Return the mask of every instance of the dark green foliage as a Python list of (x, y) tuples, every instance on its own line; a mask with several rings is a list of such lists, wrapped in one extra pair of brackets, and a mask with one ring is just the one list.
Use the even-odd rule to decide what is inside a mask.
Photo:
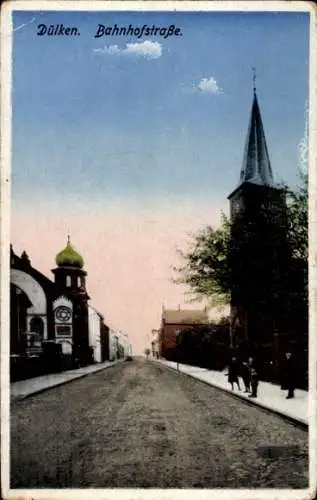
[(308, 174), (305, 172), (300, 172), (300, 186), (298, 186), (296, 190), (293, 190), (286, 188), (288, 211), (288, 237), (290, 245), (292, 249), (292, 255), (294, 259), (299, 260), (303, 262), (307, 262), (308, 256)]
[(230, 239), (230, 224), (228, 218), (222, 213), (222, 223), (220, 228), (215, 230), (210, 225), (194, 234), (192, 243), (186, 251), (178, 250), (179, 254), (185, 262), (184, 266), (173, 268), (178, 275), (174, 282), (188, 285), (194, 299), (208, 298), (212, 299), (213, 304), (219, 304), (228, 303), (230, 296), (230, 270), (228, 266), (228, 255)]
[(290, 281), (293, 299), (291, 307), (297, 310), (298, 315), (304, 315), (307, 319), (308, 313), (308, 174), (301, 172), (300, 177), (301, 183), (295, 192), (287, 188), (288, 216), (288, 239), (290, 247), (292, 251), (292, 263), (290, 275)]
[(181, 331), (178, 341), (178, 344), (173, 353), (170, 353), (170, 357), (179, 362), (216, 370), (222, 370), (226, 364), (227, 360), (227, 350), (229, 343), (229, 323), (227, 319), (223, 319), (219, 324), (213, 324), (188, 328)]

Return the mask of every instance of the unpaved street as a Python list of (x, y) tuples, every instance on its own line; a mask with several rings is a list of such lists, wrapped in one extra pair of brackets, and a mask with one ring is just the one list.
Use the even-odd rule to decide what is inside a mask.
[(308, 433), (290, 424), (278, 417), (246, 404), (225, 393), (182, 375), (154, 362), (136, 359), (132, 362), (127, 362), (18, 402), (13, 403), (11, 409), (11, 488), (43, 488), (94, 487), (99, 488), (122, 487), (198, 488), (248, 488), (252, 487), (303, 488), (308, 486)]

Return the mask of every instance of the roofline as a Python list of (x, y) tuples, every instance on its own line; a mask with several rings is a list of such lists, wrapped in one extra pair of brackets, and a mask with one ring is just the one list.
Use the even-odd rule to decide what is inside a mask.
[(50, 270), (53, 274), (57, 273), (55, 272), (61, 270), (73, 271), (80, 272), (82, 275), (87, 276), (87, 271), (82, 268), (74, 266), (58, 266)]
[(245, 181), (243, 184), (239, 184), (238, 187), (235, 188), (227, 198), (229, 201), (233, 195), (241, 188), (244, 183), (245, 185)]
[(102, 313), (98, 311), (95, 307), (90, 304), (88, 304), (88, 308), (93, 310), (103, 321), (104, 319), (104, 317)]
[[(36, 278), (41, 278), (49, 286), (54, 285), (54, 281), (37, 269), (32, 266), (31, 263), (26, 269), (26, 267), (13, 264), (12, 266), (10, 263), (10, 270), (16, 270), (21, 271), (27, 274), (29, 274), (37, 281), (39, 280)], [(16, 256), (20, 261), (21, 262), (20, 256)], [(38, 276), (36, 277), (31, 275), (34, 274)], [(27, 273), (30, 269), (31, 273)]]
[(227, 198), (229, 201), (235, 193), (244, 186), (246, 185), (250, 185), (255, 186), (259, 188), (267, 188), (278, 191), (282, 190), (279, 187), (266, 184), (258, 184), (247, 181), (244, 181), (235, 188)]
[(175, 326), (185, 326), (202, 325), (206, 325), (210, 324), (208, 320), (208, 323), (197, 322), (189, 323), (171, 323), (167, 321), (164, 321), (165, 324)]
[(199, 309), (187, 309), (183, 308), (185, 309), (166, 309), (165, 308), (164, 313), (169, 312), (184, 312), (189, 313), (196, 312), (203, 313), (205, 312), (205, 308)]

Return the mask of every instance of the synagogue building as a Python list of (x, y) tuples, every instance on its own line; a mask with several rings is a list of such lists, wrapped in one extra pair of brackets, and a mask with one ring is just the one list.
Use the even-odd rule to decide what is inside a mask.
[(60, 346), (61, 353), (71, 359), (70, 366), (79, 366), (126, 356), (131, 349), (127, 336), (105, 324), (103, 315), (89, 304), (89, 297), (86, 284), (87, 273), (84, 268), (84, 259), (75, 249), (68, 238), (66, 247), (56, 255), (55, 266), (52, 270), (53, 279), (49, 278), (34, 267), (25, 251), (19, 257), (14, 251), (11, 245), (10, 258), (10, 351), (11, 357), (27, 354), (31, 350), (32, 344), (39, 346), (50, 343)]

